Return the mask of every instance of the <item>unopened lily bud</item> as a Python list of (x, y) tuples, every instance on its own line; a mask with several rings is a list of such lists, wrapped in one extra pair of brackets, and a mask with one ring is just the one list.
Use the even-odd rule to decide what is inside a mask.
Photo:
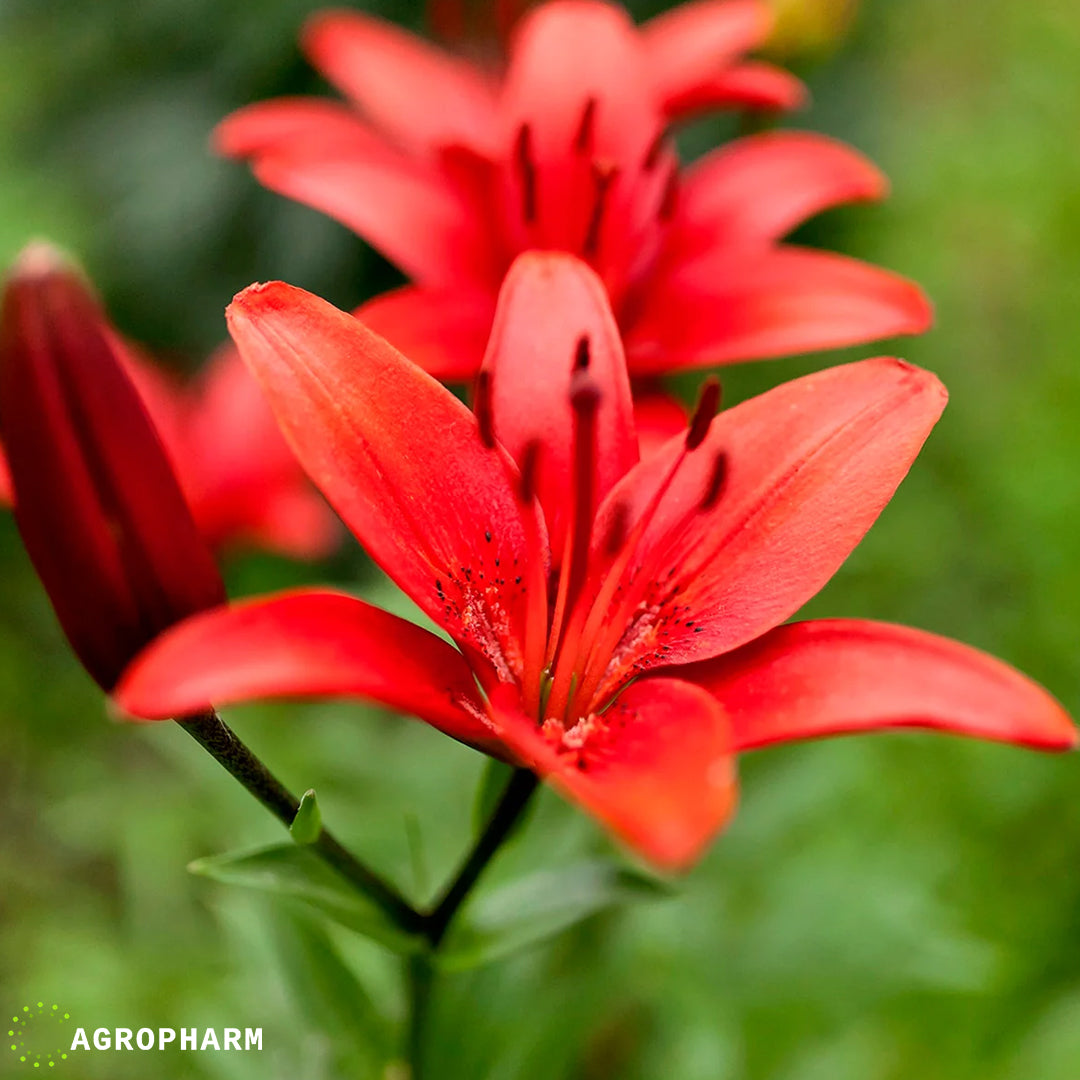
[(210, 551), (198, 531), (158, 435), (125, 369), (123, 347), (83, 278), (55, 249), (34, 243), (20, 256), (5, 283), (0, 311), (0, 431), (10, 470), (16, 521), (26, 547), (72, 647), (93, 678), (108, 691), (135, 654), (172, 623), (225, 601), (224, 587)]

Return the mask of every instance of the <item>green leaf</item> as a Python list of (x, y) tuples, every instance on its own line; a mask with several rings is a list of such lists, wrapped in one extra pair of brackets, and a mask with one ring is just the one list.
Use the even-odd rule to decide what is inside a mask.
[(297, 844), (306, 845), (313, 843), (318, 839), (323, 827), (322, 816), (317, 801), (314, 789), (310, 789), (304, 793), (295, 816), (290, 826), (290, 833)]
[(602, 911), (629, 901), (661, 898), (671, 895), (671, 889), (662, 882), (638, 872), (601, 860), (589, 860), (554, 870), (540, 871), (503, 886), (470, 902), (460, 922), (453, 927), (436, 961), (441, 969), (451, 971), (461, 970), (492, 962), (539, 943)]
[(345, 927), (378, 941), (393, 951), (405, 954), (413, 952), (420, 947), (420, 939), (400, 929), (375, 902), (357, 891), (327, 866), (308, 848), (289, 843), (274, 845), (199, 859), (189, 864), (188, 871), (226, 884), (237, 885), (295, 899), (319, 911)]
[(327, 1050), (333, 1057), (333, 1075), (377, 1079), (394, 1053), (392, 1031), (364, 986), (344, 961), (323, 925), (308, 915), (279, 909), (276, 913), (272, 925), (279, 958), (292, 996), (308, 1028), (325, 1036)]

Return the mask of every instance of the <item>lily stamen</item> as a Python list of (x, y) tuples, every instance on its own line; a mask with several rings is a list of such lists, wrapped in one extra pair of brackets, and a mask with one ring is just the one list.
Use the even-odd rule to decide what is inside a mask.
[(705, 512), (713, 508), (719, 501), (726, 486), (728, 474), (728, 457), (726, 453), (721, 451), (715, 457), (713, 468), (706, 491), (699, 507), (699, 512)]
[(600, 235), (609, 193), (619, 171), (616, 167), (609, 165), (602, 165), (594, 162), (592, 168), (592, 176), (594, 187), (594, 200), (582, 248), (584, 256), (592, 258), (598, 254), (600, 241)]
[(489, 449), (494, 449), (496, 444), (494, 428), (491, 379), (491, 371), (482, 368), (477, 374), (474, 386), (474, 401), (473, 410), (477, 421), (479, 437), (483, 445)]
[(575, 356), (575, 370), (571, 381), (570, 402), (574, 416), (571, 515), (547, 655), (548, 663), (556, 671), (551, 705), (557, 716), (565, 706), (570, 672), (560, 658), (571, 651), (563, 641), (568, 616), (574, 609), (586, 578), (592, 530), (596, 507), (597, 440), (597, 415), (600, 403), (600, 389), (585, 367), (577, 367), (578, 360), (588, 357), (587, 337), (579, 340)]
[(657, 211), (657, 219), (662, 222), (669, 222), (674, 216), (677, 199), (679, 183), (679, 178), (677, 166), (673, 165), (668, 175)]
[(595, 118), (598, 100), (594, 97), (589, 97), (585, 104), (579, 126), (574, 139), (574, 151), (580, 155), (586, 155), (591, 153), (594, 138)]
[(523, 123), (519, 129), (515, 144), (515, 159), (521, 187), (522, 216), (526, 224), (534, 224), (537, 218), (537, 173), (532, 148), (532, 139), (531, 124)]
[(709, 378), (703, 383), (696, 406), (687, 431), (685, 448), (689, 451), (695, 450), (706, 438), (721, 401), (721, 386), (719, 380), (714, 376)]
[(648, 173), (652, 171), (658, 163), (668, 138), (668, 131), (667, 127), (662, 127), (655, 135), (647, 150), (641, 166), (643, 172)]
[[(543, 674), (544, 655), (547, 642), (548, 604), (548, 587), (544, 553), (538, 536), (530, 531), (527, 538), (525, 577), (526, 603), (524, 646), (524, 677), (522, 685), (523, 706), (539, 715), (549, 686)], [(541, 446), (537, 440), (532, 440), (526, 446), (521, 456), (518, 490), (518, 497), (524, 507), (532, 507), (536, 494), (536, 482)]]

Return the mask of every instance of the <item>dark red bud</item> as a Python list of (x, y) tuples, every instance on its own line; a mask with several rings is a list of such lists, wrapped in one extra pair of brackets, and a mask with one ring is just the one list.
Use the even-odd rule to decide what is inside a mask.
[(157, 635), (183, 618), (224, 601), (224, 587), (211, 554), (195, 524), (157, 434), (125, 370), (119, 341), (82, 277), (52, 248), (36, 243), (23, 252), (5, 284), (0, 315), (0, 434), (7, 452), (14, 494), (16, 520), (26, 547), (72, 647), (94, 679), (108, 691), (132, 658)]

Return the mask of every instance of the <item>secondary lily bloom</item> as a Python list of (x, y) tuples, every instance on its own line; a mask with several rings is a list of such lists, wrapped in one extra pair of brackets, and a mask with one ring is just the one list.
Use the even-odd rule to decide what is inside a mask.
[(6, 284), (0, 316), (0, 428), (7, 451), (18, 528), (72, 647), (94, 679), (108, 691), (136, 652), (163, 630), (188, 615), (223, 602), (224, 587), (206, 543), (198, 531), (152, 423), (126, 371), (122, 349), (83, 280), (50, 249), (37, 245), (24, 252)]
[(1006, 665), (959, 644), (905, 628), (854, 620), (780, 625), (826, 583), (887, 503), (944, 407), (946, 393), (933, 375), (892, 359), (871, 360), (807, 376), (713, 417), (719, 389), (711, 383), (688, 429), (639, 462), (625, 358), (602, 284), (583, 263), (556, 253), (521, 256), (507, 278), (478, 390), (476, 413), (355, 319), (309, 294), (280, 283), (251, 287), (229, 308), (230, 332), (260, 380), (299, 459), (371, 555), (455, 643), (343, 594), (307, 590), (251, 601), (195, 617), (154, 642), (125, 675), (115, 696), (128, 712), (151, 719), (266, 695), (356, 694), (414, 714), (459, 740), (537, 771), (658, 866), (677, 868), (690, 864), (733, 810), (737, 751), (823, 733), (918, 724), (1052, 749), (1074, 744), (1072, 724), (1051, 696)]
[(414, 284), (377, 298), (359, 310), (360, 319), (441, 380), (469, 378), (480, 366), (503, 276), (517, 254), (530, 248), (574, 253), (594, 267), (608, 289), (634, 376), (838, 347), (927, 329), (932, 315), (917, 286), (889, 272), (834, 254), (778, 242), (798, 224), (827, 207), (884, 195), (885, 179), (863, 156), (828, 138), (794, 131), (738, 140), (682, 171), (668, 133), (672, 124), (708, 109), (734, 104), (792, 105), (798, 84), (776, 68), (739, 59), (769, 32), (768, 6), (756, 0), (697, 0), (635, 27), (623, 10), (598, 0), (554, 0), (526, 14), (513, 38), (506, 72), (498, 78), (372, 17), (339, 11), (311, 21), (303, 41), (313, 64), (349, 98), (350, 106), (316, 99), (281, 99), (243, 108), (221, 124), (215, 138), (220, 152), (248, 160), (262, 184), (335, 217), (369, 241), (407, 274)]
[[(113, 327), (108, 327), (118, 362), (123, 364), (154, 424), (200, 531), (215, 550), (248, 545), (298, 558), (316, 558), (329, 553), (339, 541), (341, 532), (337, 518), (310, 485), (286, 444), (259, 387), (230, 345), (213, 356), (194, 384), (185, 388), (145, 356), (121, 342)], [(4, 459), (0, 453), (0, 501), (11, 503), (12, 493)]]
[(329, 554), (341, 541), (341, 525), (320, 495), (314, 491), (285, 441), (262, 392), (232, 345), (218, 349), (190, 387), (178, 386), (159, 369), (137, 359), (130, 371), (160, 432), (194, 517), (204, 535), (214, 548), (245, 546), (274, 551), (294, 558), (313, 559)]

